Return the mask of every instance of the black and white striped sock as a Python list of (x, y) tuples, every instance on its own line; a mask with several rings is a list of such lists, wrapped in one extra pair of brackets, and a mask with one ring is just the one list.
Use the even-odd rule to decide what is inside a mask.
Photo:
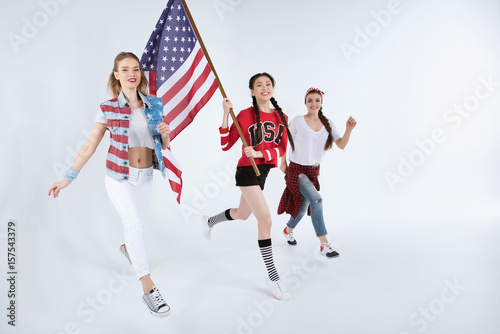
[(227, 210), (209, 218), (208, 220), (208, 224), (211, 228), (216, 224), (224, 221), (233, 220), (233, 219), (230, 215), (230, 209), (227, 209)]
[(261, 253), (262, 256), (268, 272), (269, 279), (274, 282), (279, 280), (280, 278), (275, 267), (273, 258), (272, 247), (271, 239), (267, 239), (263, 240), (258, 240), (259, 246)]

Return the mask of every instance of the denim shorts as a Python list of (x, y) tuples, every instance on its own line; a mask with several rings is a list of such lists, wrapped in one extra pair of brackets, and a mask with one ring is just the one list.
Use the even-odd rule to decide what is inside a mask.
[(252, 166), (243, 166), (237, 167), (236, 174), (235, 173), (236, 186), (242, 187), (249, 186), (259, 185), (262, 191), (264, 188), (265, 182), (272, 165), (266, 164), (261, 164), (256, 166), (258, 167), (260, 172), (260, 176), (256, 176), (255, 172)]

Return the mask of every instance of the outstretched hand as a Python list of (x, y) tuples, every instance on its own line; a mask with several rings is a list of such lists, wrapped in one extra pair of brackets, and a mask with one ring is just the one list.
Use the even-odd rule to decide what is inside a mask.
[(48, 196), (52, 195), (50, 194), (52, 193), (54, 198), (57, 198), (59, 194), (59, 192), (70, 184), (71, 182), (65, 178), (64, 179), (53, 184), (49, 189)]

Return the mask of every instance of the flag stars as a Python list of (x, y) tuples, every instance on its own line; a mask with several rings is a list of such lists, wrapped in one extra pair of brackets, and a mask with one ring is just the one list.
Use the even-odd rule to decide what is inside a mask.
[(142, 52), (145, 54), (149, 53), (148, 52), (148, 49), (146, 49)]
[(178, 26), (176, 26), (175, 29), (176, 32), (180, 32), (178, 31), (180, 30)]
[(181, 40), (184, 44), (185, 41), (185, 38), (183, 37), (182, 36)]
[(177, 47), (173, 47), (172, 51), (175, 52), (177, 52)]
[(182, 56), (179, 60), (180, 62), (184, 62), (184, 58)]
[(176, 37), (174, 37), (174, 42), (178, 42), (178, 38)]
[(183, 33), (184, 32), (186, 31), (186, 27), (184, 25), (182, 28)]
[(152, 51), (153, 55), (156, 53), (156, 49), (152, 49), (154, 50)]
[(176, 20), (179, 21), (181, 20), (180, 16), (177, 16)]
[(144, 70), (146, 68), (146, 64), (143, 64), (142, 67)]
[(148, 57), (148, 62), (152, 61), (151, 60), (151, 57)]
[(167, 79), (163, 76), (161, 76), (160, 80), (163, 81), (165, 81)]
[(184, 15), (182, 20), (185, 22), (186, 21), (186, 17)]
[(150, 66), (150, 69), (154, 69), (154, 65), (152, 63)]
[(172, 67), (169, 69), (173, 72), (176, 70), (174, 69), (176, 68)]
[(167, 61), (167, 57), (163, 57), (162, 60), (162, 61), (166, 62)]
[(173, 63), (174, 62), (176, 61), (176, 57), (172, 57), (171, 59)]
[(181, 8), (181, 6), (179, 4), (177, 8), (179, 11)]
[(164, 20), (162, 19), (160, 19), (159, 22), (161, 24), (163, 24)]
[(161, 71), (165, 72), (166, 71), (166, 67), (164, 66), (162, 66), (161, 69)]
[(167, 19), (169, 20), (167, 21), (172, 21), (172, 19), (173, 19), (171, 15), (169, 15)]
[(171, 40), (170, 39), (169, 36), (166, 36), (165, 38), (165, 42), (166, 40), (167, 42)]
[(183, 54), (185, 51), (184, 46), (183, 48), (182, 46), (180, 50)]
[(188, 48), (188, 52), (191, 52), (191, 48)]
[(169, 26), (168, 25), (165, 29), (165, 30), (170, 32), (171, 31), (171, 27)]

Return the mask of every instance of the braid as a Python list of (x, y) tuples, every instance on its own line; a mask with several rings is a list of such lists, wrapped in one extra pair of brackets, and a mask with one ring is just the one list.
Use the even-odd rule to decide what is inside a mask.
[(273, 96), (270, 100), (270, 101), (274, 107), (277, 111), (282, 121), (285, 126), (287, 131), (288, 139), (292, 148), (293, 151), (294, 149), (294, 142), (288, 126), (287, 122), (285, 118), (282, 110), (279, 106), (277, 102)]
[(321, 107), (318, 113), (319, 118), (324, 126), (328, 132), (328, 137), (327, 139), (324, 147), (325, 151), (326, 151), (332, 148), (333, 144), (333, 139), (332, 130), (330, 124), (328, 120), (324, 115), (322, 111), (322, 107)]
[(262, 139), (262, 128), (260, 120), (259, 106), (258, 108), (256, 97), (254, 96), (252, 96), (252, 102), (254, 110), (256, 117), (256, 127), (255, 139), (255, 143), (251, 143), (251, 146), (255, 146), (259, 144), (257, 143), (260, 143)]

